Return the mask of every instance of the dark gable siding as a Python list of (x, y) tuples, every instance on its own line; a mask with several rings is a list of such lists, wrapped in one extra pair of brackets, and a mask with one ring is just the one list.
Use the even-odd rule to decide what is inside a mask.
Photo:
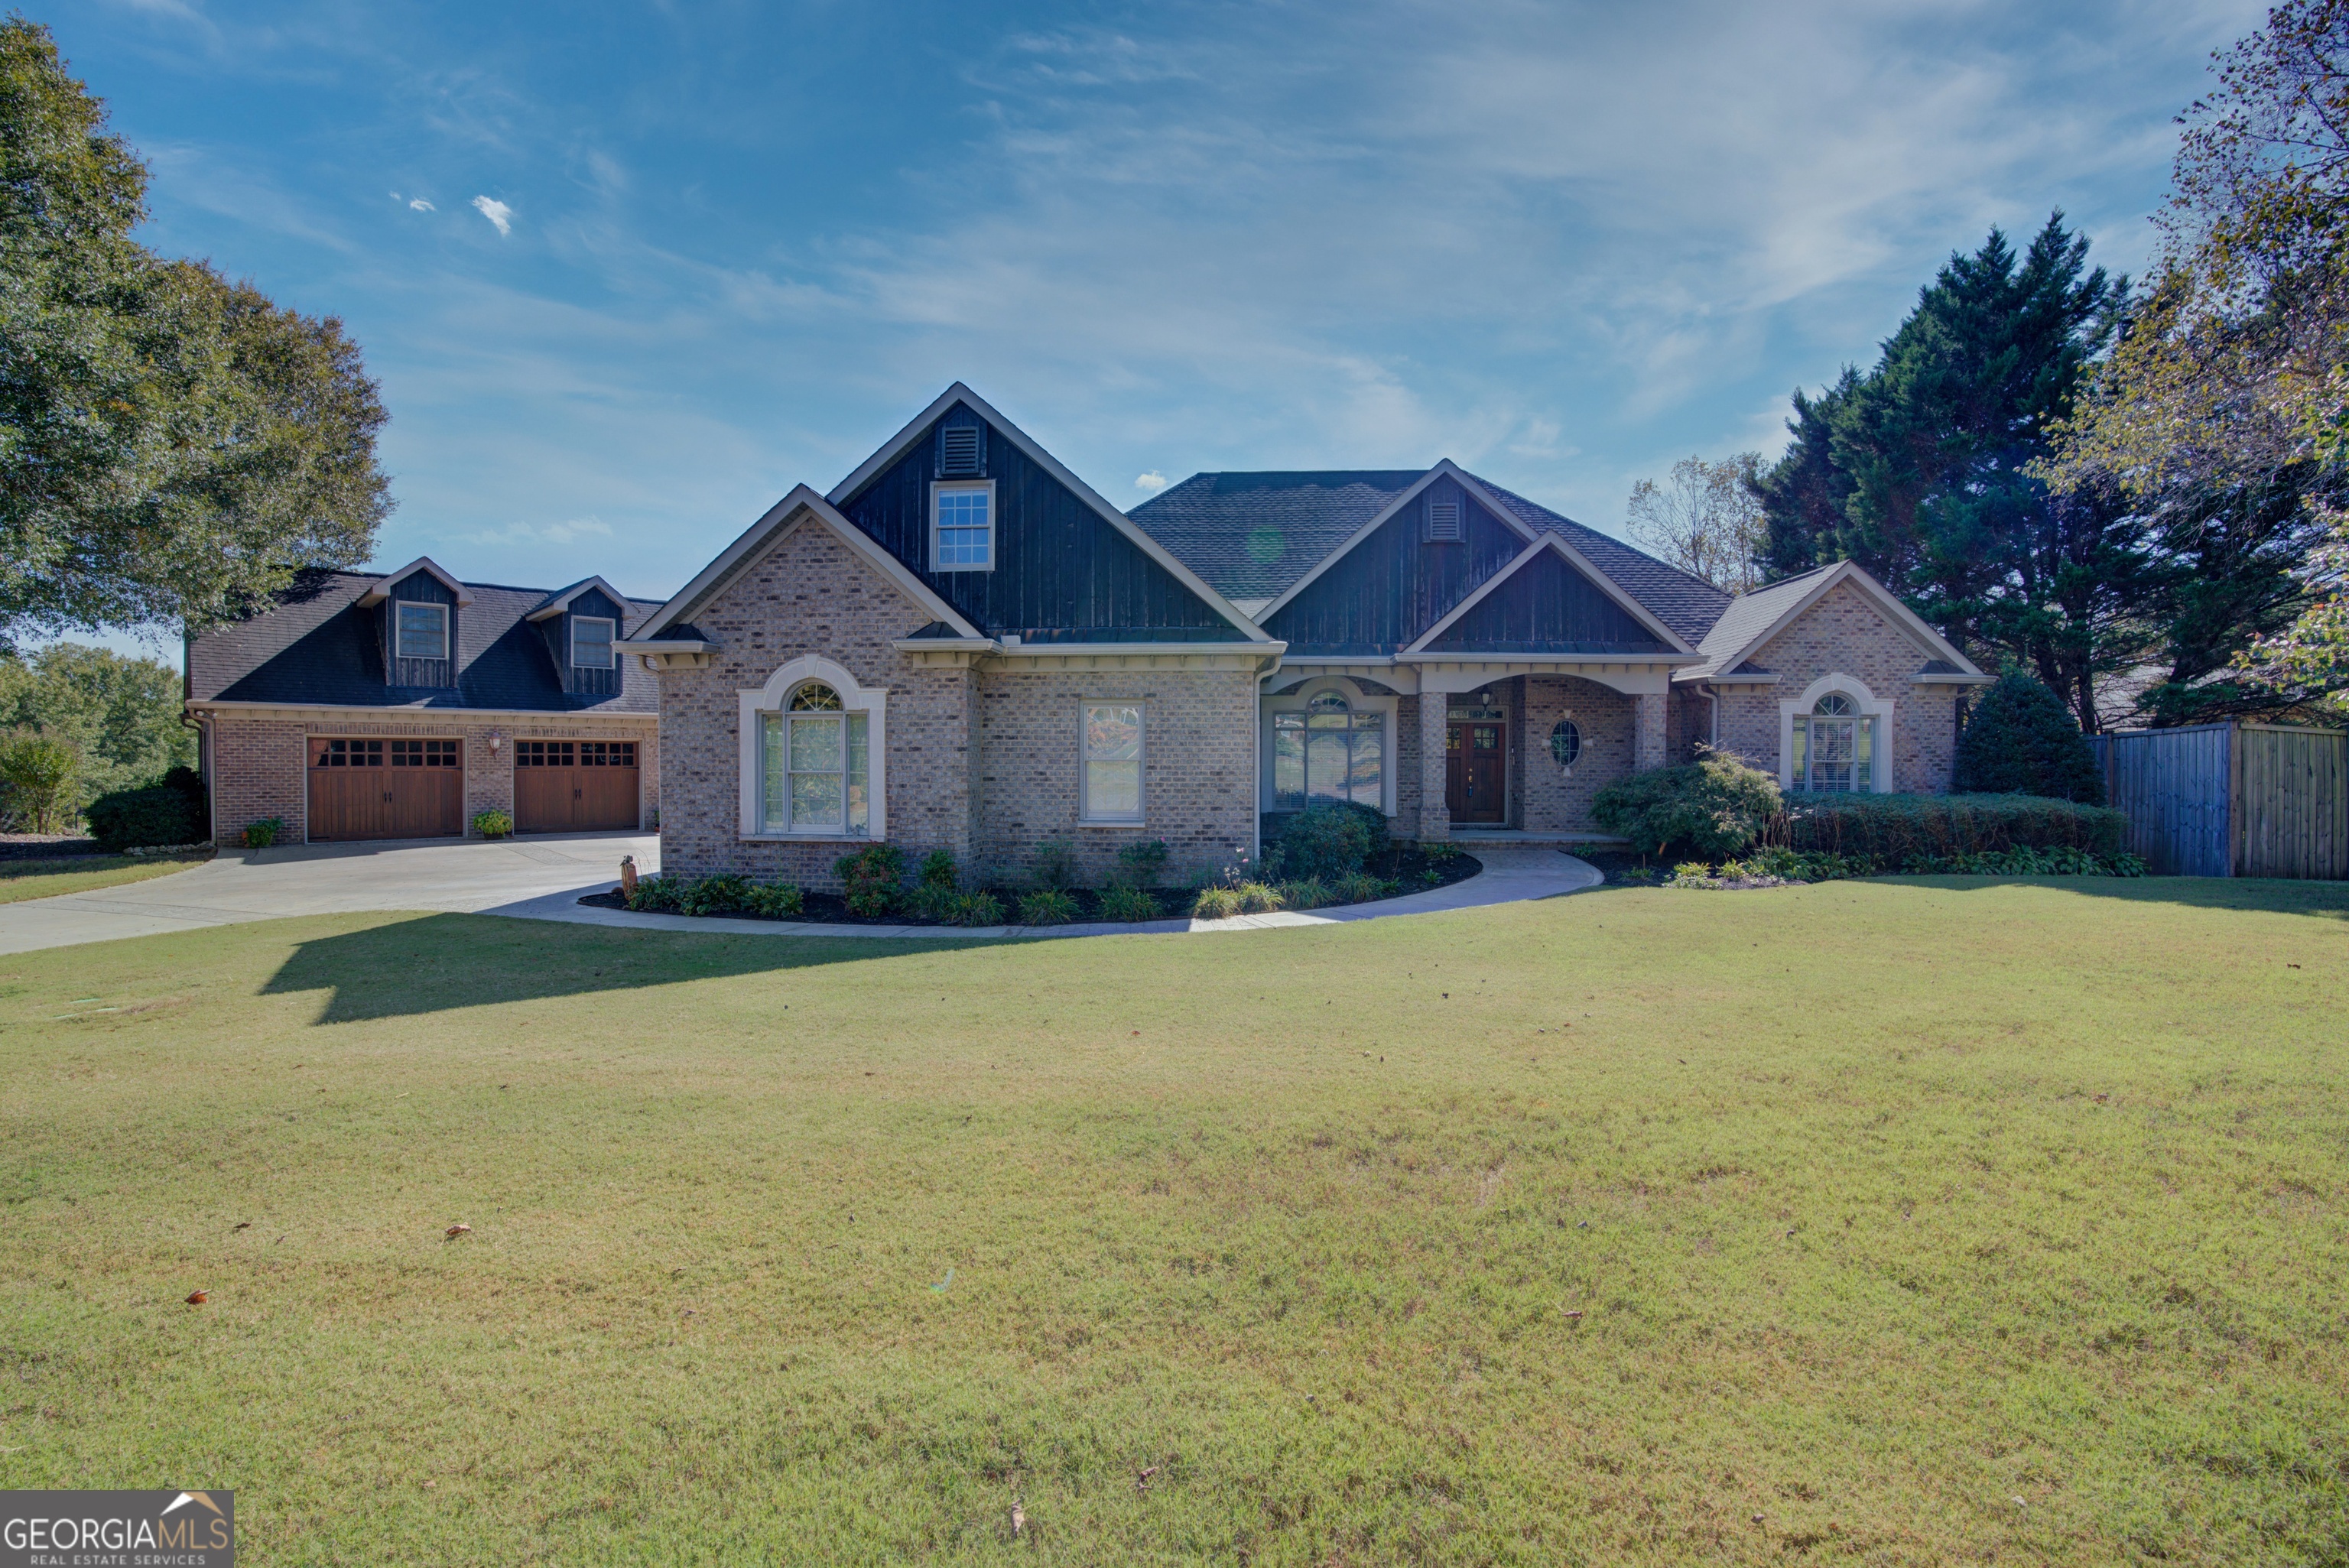
[[(996, 480), (995, 563), (992, 572), (933, 573), (929, 570), (929, 500), (938, 452), (935, 424), (900, 459), (843, 502), (839, 510), (987, 634), (1016, 634), (1030, 642), (1239, 641), (1246, 635), (993, 428), (984, 426), (985, 476)], [(937, 423), (980, 424), (975, 414), (957, 405)]]
[(449, 606), (449, 652), (458, 653), (460, 613), (455, 604), (455, 594), (430, 573), (419, 570), (392, 585), (381, 608), (382, 646), (386, 668), (390, 672), (388, 685), (398, 687), (434, 689), (452, 687), (457, 684), (452, 659), (401, 659), (395, 656), (397, 604), (401, 601), (440, 603)]
[(1431, 650), (1513, 653), (1653, 653), (1666, 651), (1664, 644), (1556, 552), (1547, 550), (1508, 579), (1429, 645)]
[(565, 613), (538, 624), (545, 636), (549, 656), (565, 692), (589, 696), (614, 696), (619, 691), (624, 656), (616, 653), (614, 667), (608, 670), (583, 669), (570, 664), (572, 620), (582, 615), (613, 620), (616, 637), (625, 634), (627, 620), (624, 610), (599, 589), (591, 588), (574, 599)]
[[(1389, 655), (1411, 643), (1526, 548), (1523, 538), (1469, 498), (1454, 480), (1440, 478), (1275, 614), (1265, 628), (1272, 636), (1288, 642), (1290, 654)], [(1460, 501), (1467, 536), (1463, 543), (1424, 543), (1425, 503), (1430, 498)]]

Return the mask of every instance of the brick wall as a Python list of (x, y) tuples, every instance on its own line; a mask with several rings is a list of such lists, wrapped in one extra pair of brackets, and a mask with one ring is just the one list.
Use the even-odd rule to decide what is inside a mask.
[[(1512, 815), (1526, 830), (1536, 832), (1598, 831), (1589, 820), (1590, 799), (1600, 787), (1634, 770), (1634, 698), (1597, 683), (1566, 676), (1528, 676), (1519, 679), (1523, 741), (1517, 765), (1519, 810)], [(1580, 732), (1581, 750), (1570, 776), (1558, 767), (1549, 749), (1550, 734), (1560, 719), (1572, 718)]]
[(1956, 704), (1962, 687), (1913, 684), (1914, 675), (1930, 656), (1861, 592), (1848, 583), (1840, 583), (1753, 656), (1752, 662), (1780, 676), (1776, 687), (1724, 694), (1721, 699), (1723, 748), (1775, 774), (1780, 767), (1780, 701), (1796, 699), (1819, 676), (1838, 673), (1861, 682), (1877, 700), (1893, 700), (1893, 788), (1899, 791), (1938, 792), (1947, 789), (1952, 768)]
[[(660, 752), (657, 722), (649, 715), (630, 722), (585, 724), (555, 715), (528, 719), (449, 715), (445, 717), (357, 710), (351, 715), (283, 718), (220, 711), (212, 717), (211, 758), (215, 837), (233, 841), (249, 822), (277, 816), (285, 823), (280, 842), (307, 842), (308, 739), (313, 737), (459, 738), (462, 743), (467, 833), (475, 812), (512, 808), (513, 742), (526, 738), (634, 740), (639, 748), (640, 823), (650, 823), (659, 808)], [(492, 733), (501, 738), (494, 752), (488, 742)]]

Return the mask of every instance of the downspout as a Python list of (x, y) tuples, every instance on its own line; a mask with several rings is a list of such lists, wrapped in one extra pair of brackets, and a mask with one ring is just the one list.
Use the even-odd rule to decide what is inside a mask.
[(1718, 752), (1720, 741), (1720, 696), (1710, 681), (1698, 683), (1699, 690), (1708, 698), (1711, 705), (1710, 747)]
[(1262, 723), (1264, 713), (1262, 704), (1268, 684), (1278, 673), (1285, 658), (1285, 648), (1283, 653), (1272, 656), (1269, 665), (1261, 671), (1258, 677), (1257, 706), (1250, 717), (1251, 786), (1257, 802), (1251, 809), (1250, 854), (1252, 866), (1261, 867), (1263, 854), (1262, 830), (1264, 781), (1262, 772)]

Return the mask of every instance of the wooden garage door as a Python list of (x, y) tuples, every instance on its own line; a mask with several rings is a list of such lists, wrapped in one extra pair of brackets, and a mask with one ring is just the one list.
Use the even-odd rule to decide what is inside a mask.
[(453, 738), (313, 738), (310, 741), (308, 839), (315, 841), (453, 836), (463, 832), (463, 794), (460, 742)]
[(515, 820), (517, 831), (578, 831), (636, 829), (638, 825), (638, 766), (636, 742), (588, 740), (532, 741), (517, 742), (514, 778)]

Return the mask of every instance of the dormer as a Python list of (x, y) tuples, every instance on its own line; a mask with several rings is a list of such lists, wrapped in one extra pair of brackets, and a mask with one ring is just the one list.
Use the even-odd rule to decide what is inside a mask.
[(405, 688), (446, 689), (457, 686), (460, 616), (472, 600), (465, 586), (426, 556), (384, 576), (357, 602), (361, 608), (378, 612), (378, 636), (388, 686)]
[(625, 634), (629, 602), (600, 578), (590, 578), (552, 595), (525, 618), (537, 628), (565, 693), (599, 697), (617, 695), (621, 688), (621, 656), (616, 645)]

